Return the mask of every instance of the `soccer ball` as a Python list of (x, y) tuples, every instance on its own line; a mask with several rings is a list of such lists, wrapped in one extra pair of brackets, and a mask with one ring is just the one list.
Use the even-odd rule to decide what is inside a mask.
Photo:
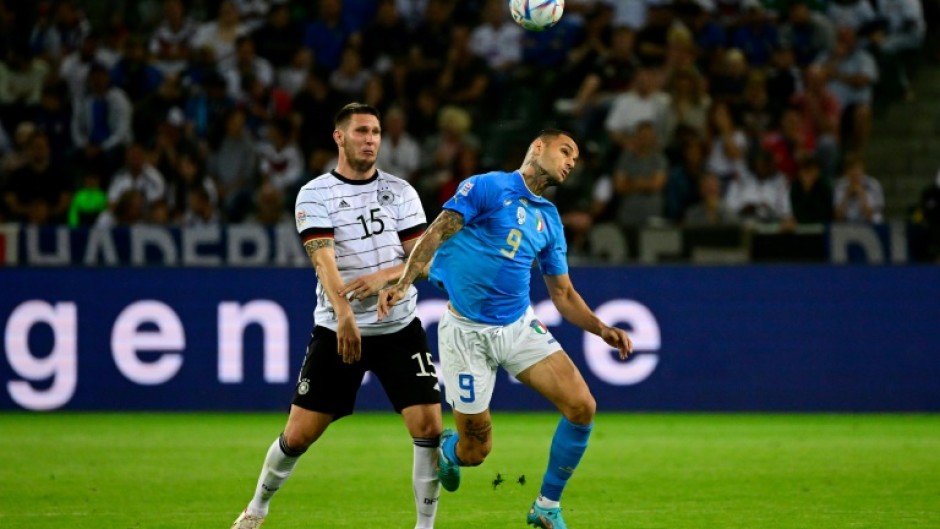
[(564, 9), (564, 0), (510, 0), (509, 3), (511, 15), (514, 21), (522, 27), (528, 30), (535, 31), (543, 31), (555, 25), (561, 19)]

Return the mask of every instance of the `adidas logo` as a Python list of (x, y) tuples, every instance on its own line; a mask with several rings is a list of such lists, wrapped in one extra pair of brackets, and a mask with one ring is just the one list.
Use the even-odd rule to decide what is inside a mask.
[(351, 206), (343, 199), (342, 198), (340, 204), (339, 202), (339, 207), (342, 208), (348, 208)]

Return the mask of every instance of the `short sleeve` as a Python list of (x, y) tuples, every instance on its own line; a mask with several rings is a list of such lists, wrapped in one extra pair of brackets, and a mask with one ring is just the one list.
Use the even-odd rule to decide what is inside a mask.
[(298, 234), (303, 242), (319, 238), (333, 238), (334, 228), (327, 207), (327, 201), (320, 189), (300, 189), (295, 205), (295, 217)]
[(467, 225), (487, 214), (494, 202), (498, 202), (498, 187), (490, 185), (489, 180), (482, 175), (476, 175), (461, 182), (455, 195), (444, 204), (443, 208), (460, 213), (463, 217), (463, 224)]
[(402, 190), (402, 195), (398, 210), (398, 220), (397, 224), (399, 237), (402, 242), (413, 240), (421, 236), (427, 227), (426, 218), (419, 196), (413, 187), (409, 185), (405, 185)]
[(568, 273), (567, 256), (567, 246), (561, 221), (556, 212), (555, 215), (547, 216), (547, 220), (550, 227), (552, 238), (550, 243), (538, 253), (538, 258), (539, 266), (543, 275), (549, 275), (554, 276)]

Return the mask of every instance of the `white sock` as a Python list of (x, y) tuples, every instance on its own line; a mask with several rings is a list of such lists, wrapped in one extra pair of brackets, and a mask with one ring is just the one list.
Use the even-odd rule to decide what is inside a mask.
[(415, 529), (433, 529), (440, 493), (440, 485), (437, 474), (439, 451), (439, 439), (415, 438), (413, 450), (413, 488), (417, 514), (417, 520)]
[(286, 446), (282, 447), (283, 442), (283, 435), (273, 442), (268, 451), (256, 487), (255, 494), (248, 506), (247, 513), (257, 516), (267, 516), (270, 502), (273, 496), (290, 475), (303, 452), (294, 452), (290, 455), (285, 453)]
[(561, 505), (559, 501), (550, 500), (541, 495), (536, 499), (536, 504), (541, 508), (548, 509), (557, 508)]

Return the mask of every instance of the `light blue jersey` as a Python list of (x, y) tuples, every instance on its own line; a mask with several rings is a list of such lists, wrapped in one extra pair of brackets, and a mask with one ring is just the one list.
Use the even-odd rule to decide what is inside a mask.
[(494, 172), (474, 176), (461, 183), (456, 194), (443, 207), (463, 215), (464, 227), (454, 236), (441, 245), (434, 258), (429, 279), (448, 293), (451, 303), (460, 314), (476, 322), (505, 326), (519, 319), (530, 304), (530, 286), (532, 263), (537, 260), (543, 275), (561, 275), (567, 273), (566, 244), (560, 217), (553, 203), (529, 191), (520, 172)]

